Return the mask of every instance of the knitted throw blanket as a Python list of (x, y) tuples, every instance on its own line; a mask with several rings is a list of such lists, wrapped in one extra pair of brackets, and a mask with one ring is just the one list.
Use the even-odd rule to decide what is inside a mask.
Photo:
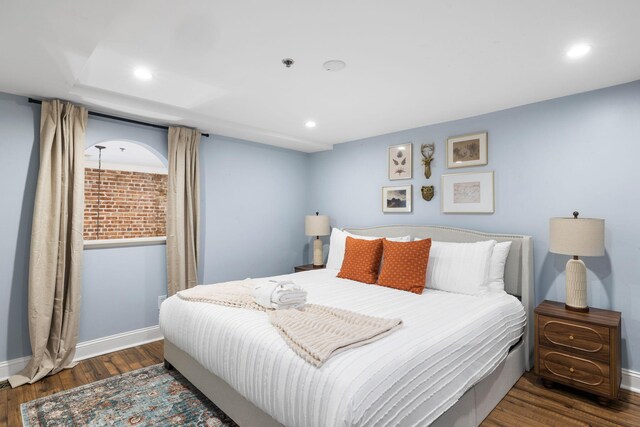
[(346, 310), (307, 303), (303, 308), (282, 310), (267, 309), (255, 303), (251, 294), (254, 284), (249, 280), (210, 285), (201, 285), (177, 293), (178, 297), (187, 301), (203, 302), (232, 307), (263, 311), (267, 312), (268, 318), (295, 353), (312, 365), (320, 367), (332, 356), (342, 351), (364, 345), (380, 339), (402, 325), (402, 319), (387, 319), (363, 315)]

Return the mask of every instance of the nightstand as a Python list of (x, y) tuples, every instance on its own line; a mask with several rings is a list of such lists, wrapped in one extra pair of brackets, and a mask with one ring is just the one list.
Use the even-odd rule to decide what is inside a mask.
[(304, 265), (296, 266), (294, 268), (294, 272), (311, 271), (309, 270), (321, 269), (325, 268), (325, 265), (319, 266), (315, 266), (312, 264), (308, 264)]
[(542, 378), (545, 386), (550, 387), (556, 382), (595, 394), (601, 404), (606, 405), (613, 399), (617, 399), (621, 380), (621, 312), (590, 308), (588, 312), (567, 311), (564, 304), (545, 300), (535, 310), (535, 373)]

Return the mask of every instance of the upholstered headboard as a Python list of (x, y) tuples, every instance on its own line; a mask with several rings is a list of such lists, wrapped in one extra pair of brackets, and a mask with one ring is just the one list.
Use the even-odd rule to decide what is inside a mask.
[(458, 242), (464, 243), (491, 240), (495, 240), (499, 242), (508, 241), (512, 242), (505, 268), (505, 291), (520, 298), (527, 314), (527, 332), (524, 336), (527, 360), (525, 361), (528, 368), (532, 367), (533, 337), (534, 280), (533, 273), (533, 245), (531, 236), (520, 235), (488, 233), (470, 230), (439, 226), (394, 225), (365, 228), (345, 228), (344, 230), (357, 235), (387, 237), (397, 237), (409, 235), (415, 238), (430, 238), (435, 241)]

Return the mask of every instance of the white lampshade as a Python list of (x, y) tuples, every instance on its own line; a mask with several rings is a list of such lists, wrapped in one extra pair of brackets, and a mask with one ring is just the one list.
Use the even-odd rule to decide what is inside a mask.
[(590, 218), (551, 218), (549, 232), (550, 239), (549, 244), (549, 252), (574, 256), (603, 256), (605, 252), (604, 241), (604, 219)]
[(585, 312), (589, 311), (587, 303), (587, 277), (585, 263), (577, 257), (582, 256), (604, 256), (604, 220), (592, 218), (578, 218), (578, 212), (574, 212), (574, 218), (551, 218), (549, 229), (549, 250), (554, 253), (574, 256), (568, 260), (566, 267), (566, 300), (565, 307), (570, 310)]
[(324, 215), (319, 215), (310, 215), (305, 217), (305, 234), (308, 236), (325, 236), (330, 234), (329, 216)]

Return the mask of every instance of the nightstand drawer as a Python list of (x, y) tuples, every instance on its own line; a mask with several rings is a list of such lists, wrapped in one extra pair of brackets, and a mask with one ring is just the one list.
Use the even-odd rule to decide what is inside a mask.
[(558, 347), (561, 349), (581, 352), (590, 357), (596, 358), (604, 362), (608, 362), (610, 351), (610, 332), (609, 328), (596, 325), (587, 324), (539, 315), (538, 318), (539, 344), (545, 346)]
[(555, 350), (541, 347), (539, 350), (539, 358), (538, 363), (540, 374), (549, 379), (598, 394), (606, 396), (611, 395), (608, 364), (593, 360), (589, 360), (581, 357)]

